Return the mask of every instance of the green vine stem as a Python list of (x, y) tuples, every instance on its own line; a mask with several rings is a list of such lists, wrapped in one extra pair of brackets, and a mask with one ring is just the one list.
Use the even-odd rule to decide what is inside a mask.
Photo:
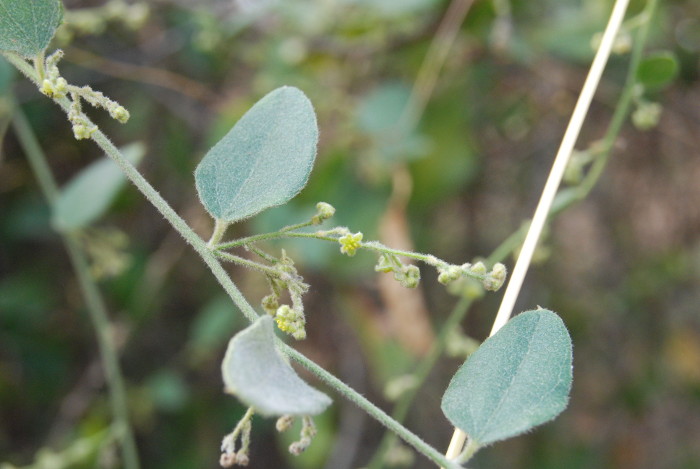
[[(127, 159), (123, 156), (119, 150), (104, 134), (101, 130), (97, 129), (91, 136), (92, 140), (111, 158), (117, 163), (127, 177), (144, 196), (200, 256), (237, 307), (251, 323), (259, 316), (230, 278), (206, 242), (199, 237)], [(349, 400), (357, 405), (435, 463), (447, 468), (456, 469), (460, 467), (451, 461), (408, 429), (394, 420), (387, 414), (333, 375), (284, 343), (279, 341), (280, 349), (290, 357), (306, 368)], [(5, 57), (21, 72), (36, 84), (38, 78), (33, 68), (18, 55), (11, 53), (4, 53)], [(65, 112), (69, 112), (70, 102), (67, 98), (54, 98), (55, 102), (61, 106)], [(88, 120), (89, 125), (94, 125)]]
[[(118, 355), (105, 303), (89, 271), (89, 265), (85, 254), (75, 236), (71, 234), (61, 234), (62, 240), (68, 252), (71, 263), (76, 274), (81, 292), (84, 298), (91, 321), (95, 331), (101, 359), (108, 387), (111, 408), (116, 427), (122, 432), (120, 436), (124, 468), (129, 469), (139, 469), (140, 465), (134, 436), (130, 425), (125, 386), (119, 363)], [(32, 129), (23, 113), (15, 107), (13, 121), (13, 128), (39, 183), (40, 188), (50, 205), (54, 205), (59, 193), (58, 187), (48, 166), (46, 157)]]

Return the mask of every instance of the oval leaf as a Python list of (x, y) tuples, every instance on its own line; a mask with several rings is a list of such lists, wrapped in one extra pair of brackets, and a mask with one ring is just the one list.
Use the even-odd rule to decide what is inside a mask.
[(209, 213), (219, 220), (231, 222), (246, 218), (267, 208), (285, 203), (297, 194), (306, 184), (315, 158), (318, 139), (318, 130), (315, 113), (309, 100), (298, 88), (282, 87), (273, 91), (258, 101), (214, 147), (206, 154), (195, 171), (196, 184), (200, 199)]
[[(66, 184), (61, 191), (54, 207), (52, 222), (55, 229), (65, 232), (82, 228), (90, 224), (105, 213), (116, 196), (127, 181), (121, 170), (115, 162), (107, 157), (104, 157), (92, 163)], [(145, 146), (139, 142), (124, 147), (122, 151), (125, 157), (133, 164), (138, 164), (145, 153)]]
[(572, 345), (568, 332), (560, 318), (553, 312), (546, 310), (534, 310), (517, 315), (493, 336), (489, 338), (468, 359), (454, 376), (442, 399), (442, 410), (453, 425), (466, 433), (478, 443), (484, 445), (517, 435), (554, 418), (566, 408), (572, 381)]
[(645, 88), (652, 89), (658, 89), (670, 83), (676, 77), (679, 67), (676, 57), (671, 52), (660, 52), (649, 56), (642, 60), (637, 71), (637, 79)]
[(222, 369), (225, 391), (238, 397), (244, 404), (255, 408), (258, 413), (264, 416), (299, 415), (315, 415), (321, 413), (332, 402), (328, 396), (310, 386), (300, 378), (276, 348), (273, 327), (273, 319), (266, 315), (232, 338), (230, 342), (222, 365)]
[(15, 52), (27, 58), (31, 58), (44, 51), (48, 46), (62, 20), (63, 14), (63, 7), (60, 0), (0, 0), (0, 50)]

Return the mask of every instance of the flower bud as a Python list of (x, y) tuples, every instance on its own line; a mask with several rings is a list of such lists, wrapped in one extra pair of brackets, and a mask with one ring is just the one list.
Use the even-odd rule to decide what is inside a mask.
[(323, 202), (319, 202), (316, 206), (317, 212), (312, 219), (312, 223), (317, 225), (322, 223), (324, 221), (331, 218), (335, 213), (335, 208), (331, 205), (327, 203)]

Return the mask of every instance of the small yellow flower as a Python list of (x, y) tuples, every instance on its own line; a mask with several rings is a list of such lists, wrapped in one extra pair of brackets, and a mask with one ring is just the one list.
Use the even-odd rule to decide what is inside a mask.
[(355, 256), (356, 250), (362, 246), (363, 233), (359, 232), (354, 234), (348, 234), (338, 239), (341, 245), (340, 249), (341, 253), (346, 254), (350, 257)]

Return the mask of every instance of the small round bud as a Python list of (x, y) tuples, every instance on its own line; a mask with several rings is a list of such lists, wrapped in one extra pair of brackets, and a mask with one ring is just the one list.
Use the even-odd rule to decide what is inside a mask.
[(388, 273), (394, 271), (395, 267), (390, 261), (386, 255), (380, 255), (377, 263), (374, 268), (376, 272)]
[(53, 97), (54, 95), (54, 88), (53, 84), (50, 80), (46, 79), (44, 79), (40, 88), (41, 93), (49, 97)]
[(662, 110), (662, 106), (657, 103), (645, 102), (640, 102), (631, 117), (634, 125), (640, 130), (648, 130), (654, 127), (658, 124)]
[(297, 456), (304, 452), (308, 447), (308, 444), (304, 444), (303, 442), (299, 441), (300, 442), (295, 442), (290, 445), (289, 448), (289, 452), (293, 455)]
[(277, 310), (279, 307), (278, 297), (274, 294), (271, 294), (266, 296), (261, 300), (261, 304), (264, 310), (269, 314), (273, 316), (275, 315)]
[(406, 267), (405, 272), (403, 276), (400, 280), (401, 285), (407, 288), (415, 288), (419, 285), (420, 279), (420, 271), (418, 267), (414, 265), (410, 265)]
[(54, 87), (54, 93), (55, 97), (64, 97), (66, 96), (66, 92), (68, 85), (67, 81), (62, 77), (58, 77), (55, 82)]
[(122, 106), (117, 106), (113, 107), (110, 107), (109, 112), (111, 117), (121, 123), (125, 123), (129, 120), (130, 116), (129, 112)]
[(320, 202), (316, 204), (317, 213), (312, 219), (312, 224), (320, 224), (324, 221), (331, 218), (335, 213), (335, 208), (331, 205), (324, 202)]
[(460, 278), (462, 271), (460, 267), (456, 266), (449, 266), (443, 269), (442, 269), (438, 277), (438, 281), (443, 285), (447, 285)]
[(231, 467), (235, 465), (237, 461), (237, 457), (236, 454), (230, 453), (223, 453), (220, 458), (219, 462), (222, 467), (227, 468)]
[(74, 124), (73, 129), (74, 137), (78, 140), (87, 139), (91, 138), (92, 134), (95, 132), (96, 128), (94, 127), (89, 127), (83, 124)]
[(487, 271), (486, 267), (483, 262), (478, 262), (473, 265), (470, 268), (471, 273), (479, 275), (483, 275), (487, 273)]
[(243, 466), (247, 466), (249, 463), (249, 456), (241, 451), (235, 455), (235, 463), (238, 465)]
[(292, 425), (294, 421), (294, 417), (290, 415), (284, 415), (280, 417), (279, 417), (277, 421), (276, 422), (276, 430), (279, 432), (283, 432), (288, 430)]

